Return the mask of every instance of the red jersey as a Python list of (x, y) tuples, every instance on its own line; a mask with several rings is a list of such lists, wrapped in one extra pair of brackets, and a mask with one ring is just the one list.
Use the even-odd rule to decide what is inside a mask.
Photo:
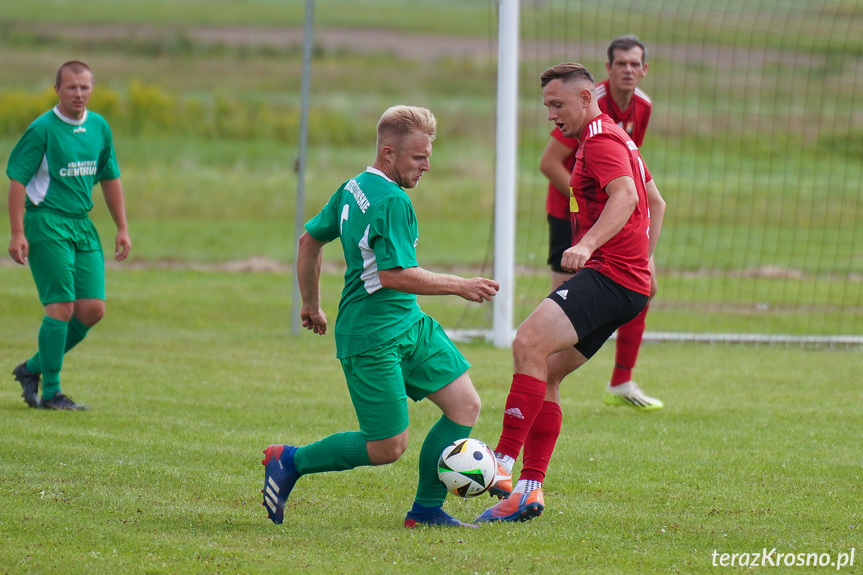
[[(648, 95), (639, 88), (635, 89), (630, 104), (625, 112), (621, 112), (609, 93), (608, 80), (596, 84), (596, 96), (601, 111), (609, 116), (628, 133), (638, 147), (642, 145), (646, 132), (652, 108), (652, 102)], [(569, 219), (569, 201), (549, 183), (546, 202), (546, 212), (554, 217), (561, 219)], [(565, 137), (556, 127), (551, 131), (551, 136), (567, 147), (571, 148), (573, 153), (564, 160), (564, 164), (570, 172), (574, 162), (578, 139)]]
[(645, 136), (652, 108), (652, 102), (645, 92), (636, 87), (630, 103), (625, 112), (621, 111), (611, 96), (607, 79), (597, 84), (595, 91), (598, 103), (601, 111), (611, 117), (613, 121), (626, 131), (638, 147), (641, 147)]
[(649, 213), (645, 183), (652, 179), (632, 139), (606, 114), (601, 114), (590, 122), (579, 139), (581, 143), (576, 153), (576, 160), (571, 179), (571, 219), (573, 230), (573, 246), (577, 243), (597, 221), (609, 198), (605, 188), (609, 182), (619, 177), (628, 176), (633, 178), (638, 196), (638, 204), (622, 229), (614, 236), (594, 251), (586, 266), (594, 269), (626, 288), (649, 296), (651, 285), (649, 266)]

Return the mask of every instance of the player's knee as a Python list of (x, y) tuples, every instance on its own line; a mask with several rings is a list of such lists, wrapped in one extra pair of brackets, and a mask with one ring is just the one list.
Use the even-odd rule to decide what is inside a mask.
[(58, 302), (56, 303), (50, 303), (45, 306), (45, 314), (50, 317), (65, 322), (67, 322), (71, 320), (74, 310), (74, 306), (73, 302)]
[(86, 320), (82, 320), (85, 324), (91, 327), (103, 319), (105, 314), (105, 310), (104, 306), (93, 310), (87, 315)]
[(379, 451), (376, 458), (371, 462), (375, 465), (387, 465), (396, 462), (400, 458), (404, 451), (400, 449), (395, 449), (388, 451)]
[(519, 329), (517, 332), (513, 341), (512, 348), (513, 357), (516, 364), (519, 364), (537, 353), (533, 339), (529, 334), (528, 330)]
[(471, 393), (466, 395), (463, 401), (462, 407), (463, 405), (464, 418), (470, 422), (469, 425), (473, 426), (478, 418), (482, 407), (481, 400), (477, 392), (471, 387)]
[(374, 442), (368, 446), (370, 462), (374, 465), (384, 465), (396, 462), (407, 449), (408, 440), (406, 435), (402, 434), (383, 440)]
[(75, 303), (74, 315), (83, 323), (89, 327), (91, 327), (100, 321), (105, 316), (105, 302), (97, 300), (82, 300)]
[(457, 424), (472, 427), (476, 422), (482, 407), (481, 400), (469, 377), (466, 377), (466, 385), (461, 386), (458, 394), (447, 408), (443, 410), (445, 415), (451, 420)]
[(381, 450), (378, 453), (375, 461), (372, 462), (376, 465), (384, 465), (393, 463), (397, 461), (405, 451), (406, 447), (404, 446), (392, 446), (387, 449)]

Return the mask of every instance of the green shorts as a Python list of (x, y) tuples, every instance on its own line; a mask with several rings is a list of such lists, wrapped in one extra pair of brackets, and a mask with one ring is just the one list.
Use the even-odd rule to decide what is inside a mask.
[(409, 423), (407, 398), (418, 401), (449, 384), (467, 371), (470, 365), (445, 333), (442, 327), (431, 317), (425, 316), (403, 334), (366, 352), (342, 359), (341, 363), (362, 433), (368, 441), (380, 440), (397, 435), (406, 429)]
[(65, 215), (59, 212), (42, 208), (26, 211), (24, 221), (25, 233), (29, 246), (28, 259), (42, 305), (91, 298), (105, 300), (105, 274), (104, 257), (99, 236), (94, 224), (86, 215), (79, 217)]

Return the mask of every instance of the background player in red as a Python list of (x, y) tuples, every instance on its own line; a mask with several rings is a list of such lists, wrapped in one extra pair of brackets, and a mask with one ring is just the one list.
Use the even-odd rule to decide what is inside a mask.
[(649, 262), (661, 230), (666, 205), (630, 136), (599, 108), (593, 76), (579, 63), (562, 63), (542, 73), (543, 103), (548, 109), (548, 117), (566, 137), (578, 137), (580, 141), (570, 182), (572, 201), (571, 216), (576, 232), (572, 246), (563, 253), (561, 266), (575, 274), (544, 299), (519, 328), (513, 343), (514, 375), (504, 410), (502, 430), (496, 451), (509, 472), (523, 447), (524, 455), (521, 475), (510, 496), (483, 512), (476, 521), (522, 521), (540, 515), (544, 508), (542, 484), (562, 423), (559, 382), (595, 354), (615, 330), (638, 315), (648, 302), (651, 286)]
[[(609, 78), (596, 85), (596, 95), (599, 108), (625, 130), (640, 149), (645, 136), (652, 108), (652, 101), (638, 86), (647, 73), (646, 49), (636, 36), (618, 36), (608, 45), (606, 69)], [(552, 287), (556, 287), (572, 275), (560, 266), (563, 251), (570, 247), (572, 235), (569, 216), (569, 182), (578, 142), (578, 138), (568, 138), (555, 128), (540, 161), (540, 169), (549, 181), (546, 203), (547, 218), (549, 225), (549, 252), (548, 263), (551, 267)], [(642, 340), (648, 305), (640, 315), (617, 330), (615, 364), (604, 397), (604, 403), (611, 405), (625, 405), (641, 410), (661, 409), (664, 405), (660, 400), (648, 396), (632, 380), (632, 372), (635, 366)], [(651, 259), (651, 298), (657, 292), (653, 263)]]

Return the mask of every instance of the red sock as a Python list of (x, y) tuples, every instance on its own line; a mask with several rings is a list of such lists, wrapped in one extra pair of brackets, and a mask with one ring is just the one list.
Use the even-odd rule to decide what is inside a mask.
[(562, 420), (562, 412), (560, 406), (554, 402), (544, 401), (539, 414), (529, 432), (524, 444), (523, 465), (519, 479), (543, 481), (557, 440), (561, 430)]
[(610, 382), (611, 387), (630, 381), (641, 345), (646, 322), (647, 307), (646, 305), (637, 317), (617, 329), (615, 363)]
[(503, 427), (496, 451), (517, 459), (522, 446), (529, 431), (541, 409), (545, 395), (546, 383), (533, 377), (522, 374), (514, 374), (510, 391), (507, 398), (503, 419)]

